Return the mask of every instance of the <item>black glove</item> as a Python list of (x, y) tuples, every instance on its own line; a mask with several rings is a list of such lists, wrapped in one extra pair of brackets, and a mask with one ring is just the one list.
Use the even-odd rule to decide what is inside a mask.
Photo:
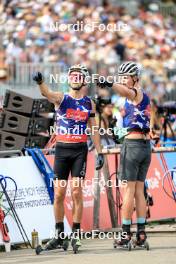
[(111, 82), (106, 81), (104, 77), (100, 77), (97, 82), (97, 86), (101, 88), (107, 88), (105, 87), (112, 88), (113, 84), (113, 81)]
[(104, 158), (103, 154), (101, 154), (99, 153), (96, 160), (96, 170), (99, 170), (103, 167), (104, 163)]
[(32, 76), (33, 80), (39, 85), (43, 83), (44, 79), (44, 78), (41, 72), (35, 72)]

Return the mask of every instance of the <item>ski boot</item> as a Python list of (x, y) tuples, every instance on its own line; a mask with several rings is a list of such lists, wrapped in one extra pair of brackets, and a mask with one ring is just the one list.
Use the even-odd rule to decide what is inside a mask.
[(50, 251), (60, 249), (64, 249), (65, 252), (68, 249), (69, 245), (69, 241), (67, 237), (65, 238), (61, 238), (60, 234), (62, 233), (57, 231), (59, 230), (56, 230), (56, 233), (54, 237), (50, 240), (49, 240), (45, 246), (46, 247), (42, 247), (40, 244), (36, 249), (36, 254), (38, 255), (42, 252)]
[(147, 241), (147, 236), (145, 230), (139, 230), (136, 234), (136, 240), (134, 242), (134, 248), (136, 247), (145, 248), (143, 249), (149, 250), (149, 243)]
[(114, 240), (113, 246), (115, 247), (113, 248), (121, 248), (128, 249), (128, 251), (131, 251), (132, 247), (132, 239), (131, 241), (132, 237), (132, 233), (130, 232), (128, 232), (126, 237), (122, 237), (121, 235), (121, 239), (118, 239)]
[(71, 245), (73, 249), (74, 254), (77, 254), (78, 250), (81, 245), (81, 241), (79, 237), (73, 238), (75, 237), (71, 238)]

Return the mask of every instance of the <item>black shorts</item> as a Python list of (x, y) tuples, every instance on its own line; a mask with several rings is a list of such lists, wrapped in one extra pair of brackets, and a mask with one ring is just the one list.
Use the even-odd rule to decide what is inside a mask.
[(151, 149), (150, 140), (144, 141), (146, 140), (140, 139), (125, 139), (121, 150), (120, 161), (120, 173), (119, 178), (120, 180), (133, 181), (139, 181), (144, 182), (150, 165), (151, 159)]
[(86, 173), (86, 169), (87, 157), (88, 150), (87, 143), (66, 143), (58, 142), (56, 145), (55, 154), (54, 171), (54, 175), (55, 173), (54, 179), (63, 180), (68, 180), (69, 174), (71, 171), (71, 176), (74, 177), (84, 178)]

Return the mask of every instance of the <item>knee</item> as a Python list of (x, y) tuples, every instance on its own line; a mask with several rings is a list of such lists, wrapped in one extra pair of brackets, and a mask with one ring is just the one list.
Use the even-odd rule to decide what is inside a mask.
[(78, 202), (82, 202), (82, 192), (78, 189), (76, 189), (72, 191), (72, 195), (73, 201)]
[(132, 188), (127, 188), (124, 193), (125, 197), (128, 198), (128, 196), (131, 200), (135, 195), (135, 190)]
[(65, 195), (65, 194), (61, 192), (54, 195), (54, 202), (56, 203), (60, 203), (64, 201)]

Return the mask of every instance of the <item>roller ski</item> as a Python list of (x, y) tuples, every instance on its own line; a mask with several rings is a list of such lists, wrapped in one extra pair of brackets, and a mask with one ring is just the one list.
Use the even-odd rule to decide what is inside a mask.
[(72, 238), (71, 241), (71, 245), (73, 249), (74, 254), (77, 254), (78, 252), (80, 246), (81, 248), (81, 242), (79, 238)]
[(128, 233), (126, 237), (125, 238), (123, 237), (120, 238), (122, 239), (118, 239), (114, 240), (113, 246), (114, 248), (118, 248), (127, 249), (129, 251), (131, 251), (133, 245), (132, 240), (132, 233)]
[(40, 255), (43, 251), (44, 254), (44, 252), (55, 251), (61, 249), (65, 250), (63, 251), (67, 251), (67, 250), (69, 246), (69, 239), (67, 238), (63, 239), (54, 237), (55, 238), (51, 239), (43, 248), (41, 245), (37, 246), (35, 250), (36, 254), (36, 255)]
[(149, 248), (149, 244), (147, 240), (147, 236), (144, 230), (142, 231), (137, 232), (136, 237), (136, 238), (133, 242), (133, 247), (135, 248), (137, 247), (142, 248), (147, 250), (151, 249)]

